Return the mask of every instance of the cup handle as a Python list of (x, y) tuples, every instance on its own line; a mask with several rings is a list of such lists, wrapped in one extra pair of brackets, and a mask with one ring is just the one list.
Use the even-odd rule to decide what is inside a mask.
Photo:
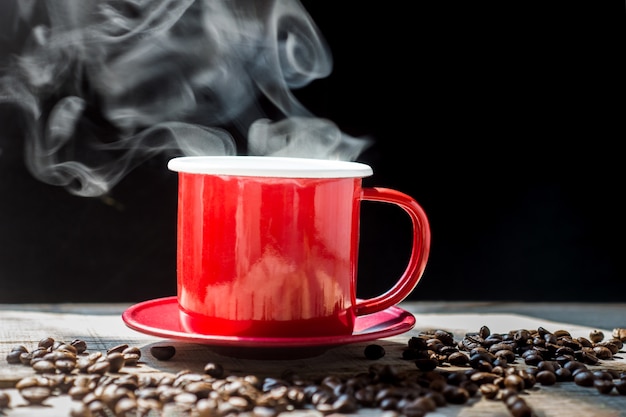
[(421, 278), (426, 266), (430, 250), (431, 233), (427, 216), (421, 206), (410, 196), (396, 190), (378, 187), (366, 187), (362, 189), (361, 200), (384, 202), (391, 203), (399, 206), (406, 211), (412, 220), (413, 236), (411, 255), (407, 267), (400, 278), (390, 290), (376, 297), (367, 299), (358, 299), (355, 305), (355, 311), (358, 316), (377, 312), (397, 304), (404, 300), (413, 290)]

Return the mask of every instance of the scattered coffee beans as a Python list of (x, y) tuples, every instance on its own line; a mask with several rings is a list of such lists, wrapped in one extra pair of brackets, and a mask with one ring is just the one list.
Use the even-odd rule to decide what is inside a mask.
[[(608, 372), (593, 372), (587, 366), (598, 366), (602, 360), (611, 360), (623, 347), (620, 330), (614, 329), (611, 340), (605, 340), (603, 332), (596, 330), (591, 331), (588, 338), (573, 338), (569, 332), (562, 330), (551, 332), (541, 327), (536, 330), (519, 329), (502, 334), (494, 334), (484, 325), (478, 332), (466, 334), (460, 341), (452, 341), (448, 332), (438, 330), (411, 337), (402, 353), (402, 359), (413, 360), (419, 370), (429, 373), (438, 368), (447, 375), (448, 384), (467, 387), (473, 383), (470, 393), (477, 390), (485, 398), (503, 400), (514, 417), (532, 416), (532, 409), (517, 395), (524, 390), (531, 388), (536, 384), (552, 385), (558, 382), (572, 381), (580, 386), (594, 387), (602, 394), (623, 394), (626, 378), (626, 373), (615, 375)], [(472, 368), (464, 373), (444, 371), (449, 366)]]
[[(141, 355), (141, 349), (123, 344), (112, 347), (105, 352), (88, 352), (86, 343), (78, 339), (65, 344), (49, 337), (42, 339), (32, 351), (23, 346), (15, 346), (5, 358), (9, 364), (31, 366), (35, 375), (19, 380), (15, 388), (29, 405), (43, 405), (51, 395), (68, 395), (77, 403), (70, 413), (70, 417), (112, 416), (116, 417), (139, 416), (163, 417), (168, 416), (194, 417), (250, 415), (261, 417), (276, 417), (284, 411), (311, 410), (322, 415), (352, 413), (361, 408), (378, 408), (386, 416), (423, 416), (447, 404), (465, 404), (477, 395), (489, 400), (503, 401), (512, 417), (530, 417), (534, 413), (522, 396), (525, 391), (539, 385), (552, 385), (558, 382), (567, 382), (596, 389), (600, 395), (626, 395), (626, 374), (600, 370), (597, 365), (606, 360), (610, 360), (624, 347), (619, 332), (614, 331), (611, 339), (606, 341), (601, 331), (591, 331), (588, 338), (574, 338), (564, 329), (551, 332), (543, 328), (532, 330), (521, 329), (495, 335), (484, 325), (478, 332), (465, 334), (458, 342), (448, 331), (438, 330), (411, 337), (401, 352), (401, 358), (416, 363), (415, 371), (402, 371), (392, 366), (380, 363), (370, 365), (368, 371), (345, 377), (329, 375), (319, 379), (302, 378), (292, 371), (285, 371), (280, 378), (227, 375), (221, 364), (212, 362), (206, 364), (201, 374), (184, 369), (174, 375), (156, 376), (149, 374), (120, 373), (124, 367), (137, 366)], [(173, 346), (155, 344), (149, 351), (157, 360), (168, 360), (176, 354)], [(376, 343), (365, 346), (364, 357), (374, 360), (382, 358), (386, 350)], [(6, 392), (0, 391), (0, 411), (10, 407), (11, 399)]]

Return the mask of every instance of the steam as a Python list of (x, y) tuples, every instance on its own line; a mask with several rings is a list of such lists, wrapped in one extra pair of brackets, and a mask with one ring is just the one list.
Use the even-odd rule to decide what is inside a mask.
[(98, 196), (106, 193), (137, 165), (161, 152), (176, 155), (230, 155), (239, 153), (353, 160), (370, 144), (369, 139), (346, 136), (332, 121), (314, 117), (291, 92), (331, 73), (332, 61), (329, 49), (311, 18), (297, 0), (254, 0), (3, 0), (0, 6), (8, 24), (0, 29), (1, 40), (10, 54), (0, 58), (0, 109), (11, 108), (18, 111), (25, 141), (25, 162), (33, 176), (48, 184), (65, 187), (71, 193), (82, 196)]

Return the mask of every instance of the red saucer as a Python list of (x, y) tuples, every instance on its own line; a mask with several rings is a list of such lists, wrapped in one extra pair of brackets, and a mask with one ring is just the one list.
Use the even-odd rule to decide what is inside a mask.
[(351, 343), (368, 341), (397, 335), (411, 330), (415, 324), (415, 317), (410, 313), (396, 306), (391, 307), (380, 312), (357, 317), (353, 333), (349, 335), (282, 338), (270, 337), (248, 337), (226, 336), (190, 333), (183, 330), (179, 322), (179, 317), (177, 297), (173, 296), (141, 302), (128, 308), (122, 315), (122, 319), (129, 328), (147, 334), (164, 338), (190, 342), (206, 344), (212, 346), (234, 348), (309, 348), (314, 347), (327, 348)]

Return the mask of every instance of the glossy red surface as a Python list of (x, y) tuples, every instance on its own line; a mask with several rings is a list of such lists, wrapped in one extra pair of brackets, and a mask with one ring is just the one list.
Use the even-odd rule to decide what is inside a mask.
[(353, 333), (342, 335), (310, 336), (294, 337), (244, 337), (204, 334), (188, 332), (183, 329), (179, 320), (179, 311), (176, 297), (168, 297), (143, 302), (133, 305), (122, 314), (122, 319), (128, 327), (142, 333), (164, 338), (223, 347), (282, 348), (331, 347), (352, 343), (368, 341), (392, 336), (404, 333), (412, 329), (415, 324), (415, 317), (410, 313), (396, 306), (372, 314), (356, 317)]
[[(249, 337), (320, 336), (352, 334), (356, 316), (384, 310), (397, 304), (407, 297), (416, 286), (424, 271), (430, 250), (430, 227), (424, 211), (412, 197), (395, 190), (384, 188), (361, 188), (361, 177), (314, 177), (227, 175), (179, 171), (178, 219), (177, 288), (180, 322), (187, 332)], [(407, 212), (412, 221), (413, 237), (411, 256), (405, 270), (391, 289), (384, 294), (365, 300), (356, 300), (356, 289), (361, 203), (367, 200), (395, 204)], [(288, 160), (292, 169), (295, 162)]]
[(178, 297), (182, 312), (182, 322), (187, 331), (236, 336), (258, 336), (351, 334), (354, 323), (355, 283), (359, 229), (361, 178), (270, 178), (193, 174), (180, 172), (179, 176), (178, 261)]

